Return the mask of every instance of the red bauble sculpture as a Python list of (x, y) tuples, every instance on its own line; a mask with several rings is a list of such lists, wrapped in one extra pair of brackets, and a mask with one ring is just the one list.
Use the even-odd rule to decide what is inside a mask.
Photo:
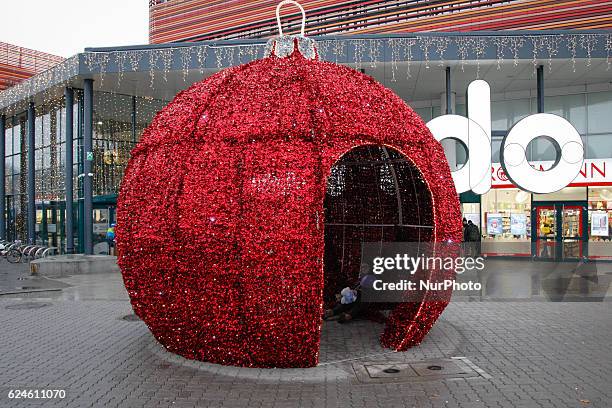
[[(327, 180), (334, 163), (357, 146), (387, 146), (405, 156), (425, 183), (427, 210), (433, 224), (428, 239), (438, 242), (461, 239), (461, 221), (458, 199), (441, 145), (433, 137), (422, 120), (396, 95), (367, 76), (343, 66), (304, 57), (296, 48), (288, 57), (271, 56), (215, 74), (178, 94), (155, 118), (135, 148), (126, 171), (118, 201), (117, 218), (118, 260), (134, 311), (167, 349), (188, 358), (229, 365), (260, 367), (308, 367), (317, 365), (323, 306), (324, 283), (330, 279), (324, 275), (325, 227), (325, 200)], [(422, 303), (398, 303), (391, 312), (380, 340), (384, 346), (401, 351), (420, 342), (443, 310), (447, 301), (428, 301), (427, 295)]]

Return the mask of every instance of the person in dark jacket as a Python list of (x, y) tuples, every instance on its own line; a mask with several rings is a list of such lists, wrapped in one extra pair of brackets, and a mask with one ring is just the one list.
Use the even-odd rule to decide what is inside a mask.
[(465, 232), (465, 238), (468, 243), (469, 251), (469, 255), (474, 256), (478, 255), (480, 252), (479, 243), (480, 245), (480, 231), (477, 225), (476, 225), (470, 220), (469, 220), (466, 227)]

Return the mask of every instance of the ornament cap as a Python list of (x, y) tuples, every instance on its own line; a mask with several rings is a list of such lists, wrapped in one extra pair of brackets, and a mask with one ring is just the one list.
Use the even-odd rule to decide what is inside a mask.
[[(279, 32), (279, 36), (271, 39), (267, 42), (264, 54), (267, 57), (274, 55), (278, 57), (287, 57), (297, 50), (303, 56), (308, 59), (317, 59), (317, 54), (314, 40), (305, 36), (305, 27), (306, 17), (304, 8), (298, 3), (292, 0), (283, 0), (276, 6), (276, 16)], [(302, 17), (301, 26), (301, 30), (299, 35), (284, 35), (283, 33), (280, 15), (280, 8), (286, 4), (292, 4), (300, 9)]]
[(313, 39), (298, 35), (286, 35), (268, 40), (264, 52), (265, 58), (273, 55), (279, 57), (289, 57), (294, 51), (298, 51), (303, 56), (308, 59), (317, 59), (316, 43)]

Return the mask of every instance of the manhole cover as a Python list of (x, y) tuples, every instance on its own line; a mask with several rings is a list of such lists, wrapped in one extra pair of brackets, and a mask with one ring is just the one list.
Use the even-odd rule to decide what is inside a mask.
[(27, 290), (40, 289), (39, 287), (31, 286), (21, 286), (19, 287), (16, 288), (22, 290)]
[(491, 378), (484, 371), (476, 366), (467, 359), (463, 357), (456, 357), (458, 358), (429, 360), (413, 362), (377, 362), (353, 363), (353, 368), (359, 381), (363, 383), (382, 383), (415, 382), (446, 379), (461, 378), (469, 379), (478, 377), (485, 378)]
[(140, 321), (139, 317), (137, 315), (133, 314), (129, 314), (121, 317), (120, 319), (126, 321)]
[(20, 310), (37, 309), (46, 307), (51, 305), (50, 303), (34, 302), (25, 302), (27, 303), (22, 303), (10, 305), (6, 306), (5, 309), (14, 310)]

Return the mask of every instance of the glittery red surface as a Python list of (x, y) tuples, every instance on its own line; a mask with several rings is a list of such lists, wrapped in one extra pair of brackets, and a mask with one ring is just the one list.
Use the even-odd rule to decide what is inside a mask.
[[(326, 183), (333, 164), (353, 148), (364, 145), (385, 145), (407, 156), (425, 190), (405, 204), (423, 208), (422, 222), (433, 222), (434, 228), (426, 240), (461, 240), (461, 220), (458, 199), (441, 145), (432, 136), (421, 119), (396, 95), (367, 76), (341, 65), (306, 59), (296, 52), (286, 58), (270, 57), (222, 71), (178, 94), (156, 117), (133, 152), (121, 188), (117, 213), (117, 245), (121, 270), (134, 309), (165, 348), (188, 358), (229, 365), (261, 367), (308, 367), (317, 365), (325, 284), (340, 285), (343, 278), (324, 263), (325, 243), (334, 237), (332, 228), (324, 232)], [(380, 343), (400, 351), (421, 342), (448, 302), (425, 302), (397, 304), (387, 320)]]

